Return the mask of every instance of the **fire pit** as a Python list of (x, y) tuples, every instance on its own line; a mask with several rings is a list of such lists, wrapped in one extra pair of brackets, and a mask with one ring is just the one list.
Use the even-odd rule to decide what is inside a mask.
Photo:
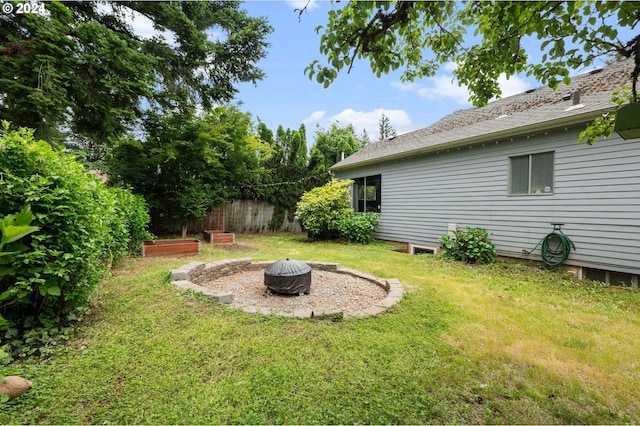
[(268, 266), (264, 272), (264, 283), (267, 288), (273, 292), (284, 294), (299, 294), (297, 295), (309, 294), (311, 282), (311, 267), (305, 263), (294, 260), (287, 259), (278, 261)]
[(342, 312), (345, 318), (378, 315), (397, 303), (403, 297), (404, 291), (401, 283), (395, 279), (382, 279), (356, 270), (343, 268), (337, 263), (310, 261), (304, 263), (310, 268), (315, 290), (307, 296), (299, 297), (269, 295), (265, 294), (265, 269), (272, 265), (273, 261), (254, 262), (249, 258), (238, 258), (222, 260), (207, 264), (203, 262), (191, 262), (171, 271), (171, 280), (177, 288), (199, 292), (218, 303), (229, 304), (246, 312), (297, 318), (334, 319), (338, 312)]

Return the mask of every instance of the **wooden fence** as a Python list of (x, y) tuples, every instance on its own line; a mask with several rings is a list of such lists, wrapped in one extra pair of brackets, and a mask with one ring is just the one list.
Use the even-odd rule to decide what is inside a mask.
[[(266, 233), (273, 232), (268, 228), (274, 213), (274, 206), (269, 203), (264, 201), (242, 200), (234, 200), (225, 204), (224, 208), (225, 212), (225, 231), (239, 233)], [(297, 220), (290, 221), (287, 213), (283, 213), (283, 222), (280, 228), (275, 231), (281, 232), (292, 232), (297, 233), (302, 232), (300, 225)]]
[[(237, 233), (271, 233), (269, 226), (274, 213), (274, 206), (264, 201), (242, 200), (233, 200), (209, 211), (203, 220), (197, 221), (190, 221), (187, 225), (187, 233), (199, 235), (205, 230), (219, 230)], [(181, 223), (166, 221), (154, 224), (154, 232), (162, 234), (181, 234)], [(300, 225), (297, 220), (290, 221), (287, 213), (283, 213), (283, 224), (276, 232), (289, 232), (298, 233), (302, 232)]]

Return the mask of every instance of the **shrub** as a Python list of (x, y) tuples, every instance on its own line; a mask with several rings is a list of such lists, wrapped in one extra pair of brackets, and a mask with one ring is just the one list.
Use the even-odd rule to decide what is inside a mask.
[(485, 229), (477, 227), (476, 228), (466, 227), (466, 231), (458, 230), (443, 236), (441, 239), (444, 251), (443, 255), (447, 258), (453, 260), (463, 261), (467, 263), (492, 263), (496, 257), (495, 246), (490, 240), (489, 234)]
[(350, 202), (350, 193), (349, 189), (352, 181), (334, 181), (328, 183), (323, 186), (314, 188), (303, 194), (297, 205), (295, 216), (311, 238), (330, 238), (337, 235), (336, 222), (349, 217), (353, 215)]
[(0, 135), (0, 217), (19, 211), (25, 205), (30, 205), (33, 213), (33, 224), (41, 229), (22, 241), (29, 248), (13, 255), (0, 257), (0, 314), (9, 321), (6, 327), (21, 330), (43, 326), (51, 329), (86, 304), (88, 295), (104, 276), (113, 261), (122, 257), (135, 247), (136, 241), (144, 236), (144, 222), (148, 219), (140, 200), (120, 189), (111, 189), (87, 171), (72, 156), (53, 150), (45, 141), (35, 141), (31, 130), (23, 129), (9, 132), (8, 123), (3, 122), (5, 131)]
[(134, 194), (130, 191), (122, 188), (113, 187), (110, 190), (113, 195), (114, 209), (114, 218), (111, 233), (113, 240), (112, 256), (115, 261), (119, 260), (126, 256), (137, 256), (141, 255), (142, 241), (155, 238), (147, 229), (150, 219), (147, 205), (142, 196)]
[(377, 213), (360, 213), (347, 218), (340, 219), (335, 222), (335, 227), (339, 232), (341, 237), (351, 242), (367, 244), (371, 241), (371, 234), (378, 228), (380, 215)]

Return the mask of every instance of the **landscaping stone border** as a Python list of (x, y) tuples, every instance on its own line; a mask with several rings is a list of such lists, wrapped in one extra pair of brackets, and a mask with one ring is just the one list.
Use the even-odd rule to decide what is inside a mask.
[(299, 309), (291, 311), (242, 305), (234, 302), (234, 293), (215, 291), (200, 285), (201, 283), (242, 272), (265, 269), (275, 261), (262, 261), (254, 262), (249, 258), (240, 258), (223, 260), (207, 264), (203, 262), (191, 262), (176, 269), (170, 270), (170, 281), (179, 289), (198, 292), (220, 304), (227, 304), (239, 308), (248, 313), (254, 313), (292, 317), (302, 319), (328, 319), (335, 320), (347, 317), (361, 317), (378, 315), (394, 305), (402, 298), (404, 293), (402, 285), (398, 279), (384, 279), (352, 269), (344, 268), (338, 263), (334, 263), (310, 261), (304, 261), (313, 269), (348, 275), (367, 280), (384, 289), (388, 293), (385, 298), (366, 309), (358, 312), (345, 314), (338, 308), (329, 306), (312, 309)]

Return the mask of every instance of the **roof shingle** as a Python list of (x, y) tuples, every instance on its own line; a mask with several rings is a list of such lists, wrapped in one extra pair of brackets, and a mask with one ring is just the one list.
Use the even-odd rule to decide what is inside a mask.
[[(605, 111), (614, 109), (615, 105), (611, 100), (611, 92), (631, 83), (631, 73), (633, 66), (633, 61), (628, 60), (573, 77), (569, 85), (561, 84), (557, 90), (544, 86), (502, 99), (491, 102), (483, 107), (460, 110), (448, 115), (437, 121), (429, 127), (372, 143), (357, 152), (334, 165), (332, 169), (346, 168), (410, 155), (432, 149), (441, 145), (452, 145), (516, 133), (534, 128), (549, 128), (558, 123), (569, 124), (589, 121)], [(562, 99), (577, 90), (580, 94), (580, 104), (573, 107), (573, 101)]]

